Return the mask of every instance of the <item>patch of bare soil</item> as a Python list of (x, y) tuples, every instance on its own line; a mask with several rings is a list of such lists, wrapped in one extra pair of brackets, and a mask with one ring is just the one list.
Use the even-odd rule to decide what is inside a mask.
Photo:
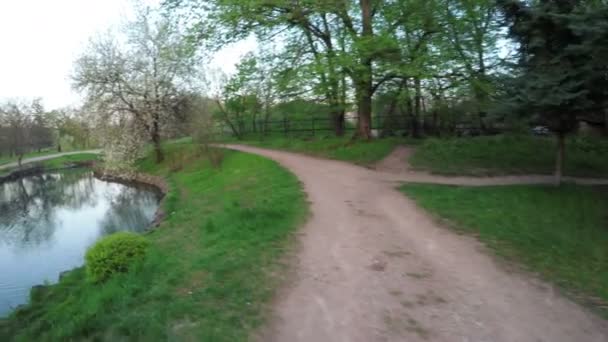
[(408, 161), (410, 157), (414, 152), (414, 148), (406, 146), (397, 146), (389, 155), (379, 162), (374, 165), (373, 168), (374, 169), (381, 172), (396, 173), (403, 173), (410, 172), (410, 167)]

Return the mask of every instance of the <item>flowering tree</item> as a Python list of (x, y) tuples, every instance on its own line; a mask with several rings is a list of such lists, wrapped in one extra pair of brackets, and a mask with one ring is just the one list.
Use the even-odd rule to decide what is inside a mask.
[[(196, 51), (180, 32), (176, 25), (153, 12), (146, 10), (139, 13), (136, 20), (129, 23), (122, 37), (109, 34), (92, 41), (88, 50), (77, 60), (73, 77), (75, 88), (86, 93), (88, 105), (97, 113), (105, 115), (105, 123), (113, 126), (130, 123), (121, 130), (126, 130), (130, 127), (144, 132), (153, 145), (157, 162), (161, 162), (164, 158), (161, 146), (163, 128), (174, 119), (183, 93), (191, 87), (191, 76), (196, 74), (194, 68), (198, 59)], [(118, 138), (123, 141), (130, 139), (131, 132), (126, 132)]]

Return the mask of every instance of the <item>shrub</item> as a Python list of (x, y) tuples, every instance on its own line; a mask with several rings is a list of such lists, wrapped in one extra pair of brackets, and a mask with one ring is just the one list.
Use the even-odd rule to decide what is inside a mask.
[(124, 232), (119, 232), (106, 237), (94, 244), (87, 252), (85, 257), (86, 261), (86, 271), (87, 279), (93, 282), (102, 282), (108, 279), (116, 273), (126, 272), (131, 265), (139, 261), (143, 260), (149, 243), (145, 237), (134, 233)]

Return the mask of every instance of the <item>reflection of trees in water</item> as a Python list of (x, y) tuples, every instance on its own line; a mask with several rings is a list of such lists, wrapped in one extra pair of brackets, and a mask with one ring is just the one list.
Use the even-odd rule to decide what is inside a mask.
[(141, 231), (146, 229), (153, 217), (154, 211), (158, 202), (157, 196), (152, 191), (143, 191), (136, 188), (124, 187), (119, 194), (111, 199), (110, 208), (101, 223), (102, 230), (104, 234), (111, 234), (120, 231)]
[(68, 208), (76, 211), (86, 205), (94, 205), (97, 199), (94, 195), (94, 179), (91, 173), (75, 172), (66, 172), (59, 174), (43, 174), (23, 178), (0, 185), (0, 235), (1, 240), (24, 246), (40, 244), (51, 239), (56, 229), (55, 218), (57, 208)]
[[(98, 201), (108, 201), (110, 206), (101, 223), (102, 233), (108, 234), (121, 230), (135, 231), (145, 229), (151, 220), (158, 202), (156, 196), (153, 192), (125, 186), (96, 186), (97, 181), (90, 172), (84, 172), (80, 171), (38, 175), (24, 178), (0, 185), (0, 241), (25, 248), (34, 247), (52, 239), (56, 230), (57, 214), (57, 209), (79, 210), (86, 206), (90, 207), (98, 205)], [(107, 189), (107, 193), (103, 193), (101, 189)]]

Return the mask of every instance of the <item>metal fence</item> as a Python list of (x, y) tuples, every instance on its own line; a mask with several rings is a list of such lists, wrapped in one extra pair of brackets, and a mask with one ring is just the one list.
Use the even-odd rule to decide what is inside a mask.
[[(285, 118), (278, 120), (242, 120), (238, 122), (233, 122), (234, 129), (238, 131), (240, 135), (254, 134), (277, 135), (277, 134), (288, 135), (296, 134), (301, 135), (316, 135), (334, 131), (334, 123), (332, 119), (328, 117), (314, 117), (302, 119)], [(377, 133), (385, 131), (397, 132), (411, 129), (411, 119), (402, 115), (381, 115), (372, 117), (371, 129)], [(357, 116), (345, 116), (344, 131), (347, 132), (356, 130), (357, 124)], [(219, 127), (220, 131), (225, 134), (233, 134), (233, 128), (226, 123), (221, 123)]]

